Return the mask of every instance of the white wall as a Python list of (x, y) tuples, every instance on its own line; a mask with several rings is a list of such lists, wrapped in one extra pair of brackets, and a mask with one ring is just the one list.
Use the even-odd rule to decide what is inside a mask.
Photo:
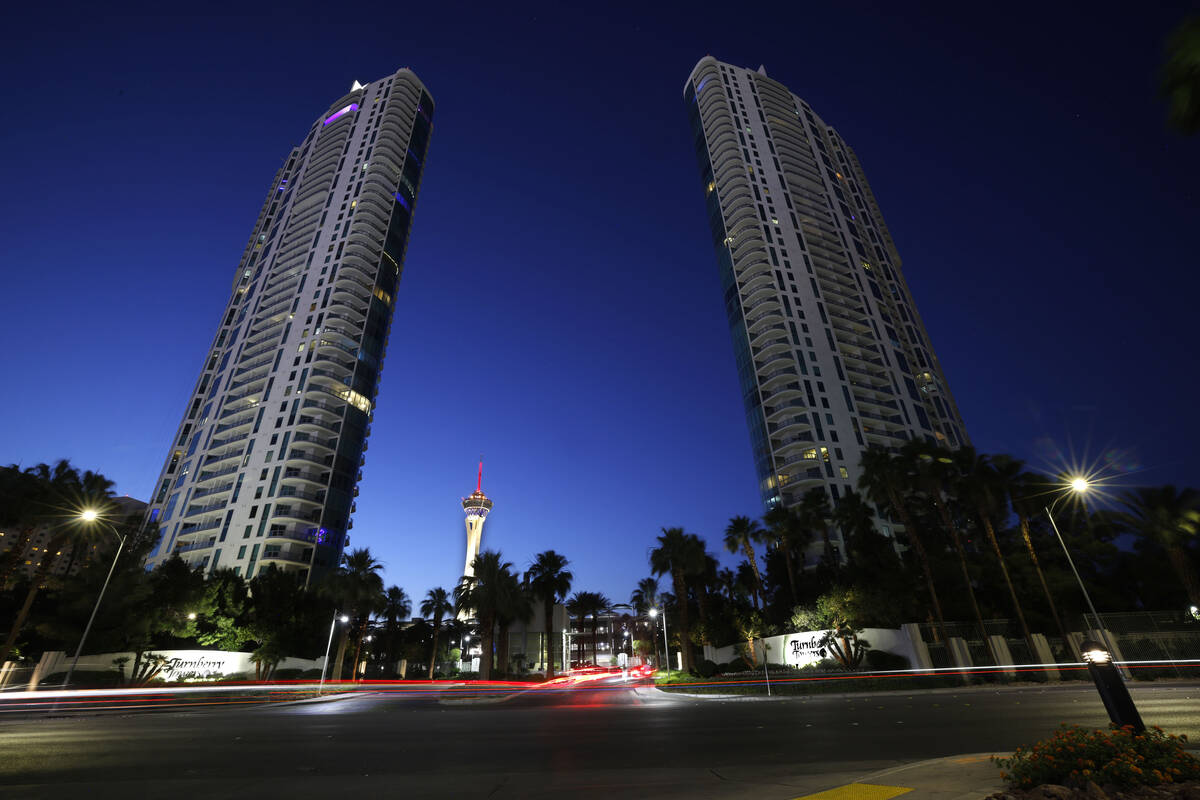
[[(822, 654), (819, 642), (827, 631), (810, 631), (767, 637), (765, 641), (768, 649), (767, 655), (770, 663), (781, 663), (796, 667), (806, 666), (821, 660)], [(866, 628), (858, 635), (869, 643), (869, 649), (882, 651), (905, 657), (913, 667), (921, 666), (908, 634), (901, 629)], [(705, 657), (717, 663), (727, 663), (737, 658), (737, 644), (717, 648), (705, 647)], [(761, 661), (763, 653), (763, 640), (755, 640), (756, 657)]]

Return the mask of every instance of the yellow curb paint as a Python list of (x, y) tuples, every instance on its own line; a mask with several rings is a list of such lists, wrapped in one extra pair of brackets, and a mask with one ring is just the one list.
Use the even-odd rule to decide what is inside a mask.
[(990, 760), (992, 756), (973, 756), (953, 760), (953, 763), (962, 764), (985, 762)]
[(795, 800), (887, 800), (912, 791), (913, 788), (857, 783), (847, 785), (817, 793), (795, 798)]

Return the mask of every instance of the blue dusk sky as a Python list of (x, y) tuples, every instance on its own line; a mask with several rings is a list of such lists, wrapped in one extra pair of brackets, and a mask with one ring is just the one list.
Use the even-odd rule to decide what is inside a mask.
[(460, 575), (465, 537), (459, 498), (473, 491), (477, 457), (484, 454), (484, 489), (496, 502), (483, 539), (523, 570), (535, 553), (552, 547), (572, 559), (576, 586), (626, 601), (661, 527), (681, 526), (706, 538), (715, 552), (729, 517), (762, 513), (682, 93), (688, 73), (703, 55), (766, 71), (801, 96), (857, 150), (899, 247), (905, 272), (976, 446), (1049, 467), (1060, 451), (1099, 458), (1126, 483), (1200, 485), (1196, 316), (1199, 142), (1168, 131), (1156, 81), (1164, 38), (1190, 4), (1034, 5), (817, 3), (742, 4), (736, 15), (699, 4), (514, 4), (295, 3), (254, 12), (252, 4), (203, 6), (206, 16), (163, 15), (172, 4), (26, 4), (7, 13), (3, 68), (2, 316), (11, 343), (4, 349), (0, 461), (25, 465), (62, 458), (112, 477), (119, 493), (148, 498), (227, 299), (234, 272), (273, 174), (316, 117), (349, 87), (410, 66), (427, 85), (438, 108), (397, 305), (350, 546), (368, 546), (414, 599)]

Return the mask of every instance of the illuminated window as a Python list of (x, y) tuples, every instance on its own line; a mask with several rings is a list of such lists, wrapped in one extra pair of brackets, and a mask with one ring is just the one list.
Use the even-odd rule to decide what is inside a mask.
[(840, 474), (842, 478), (847, 478), (849, 477), (847, 468), (842, 465), (839, 469)]

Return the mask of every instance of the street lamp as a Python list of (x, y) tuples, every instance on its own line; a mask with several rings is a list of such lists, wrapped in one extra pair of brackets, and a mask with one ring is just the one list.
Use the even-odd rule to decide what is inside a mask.
[(101, 515), (94, 509), (89, 508), (81, 511), (77, 517), (78, 521), (86, 525), (97, 522), (108, 527), (117, 538), (119, 543), (111, 565), (78, 645), (63, 685), (69, 686), (91, 628), (126, 541), (127, 537), (120, 534), (115, 527), (101, 519)]
[(322, 671), (318, 695), (322, 693), (326, 675), (333, 634), (338, 621), (345, 623), (349, 621), (349, 617), (335, 610), (331, 624)]
[(197, 614), (194, 612), (190, 612), (187, 614), (187, 618), (189, 621), (193, 621), (197, 619)]
[(1119, 728), (1131, 727), (1136, 734), (1145, 731), (1145, 726), (1125, 684), (1119, 672), (1112, 663), (1112, 654), (1100, 643), (1089, 640), (1082, 644), (1082, 657), (1102, 699), (1111, 721)]
[[(670, 655), (667, 631), (666, 615), (664, 611), (662, 614), (662, 623), (664, 634), (664, 651), (666, 655), (666, 669), (669, 677), (670, 671)], [(657, 617), (660, 613), (657, 608), (649, 608), (648, 613), (652, 619)]]
[[(1108, 639), (1108, 634), (1103, 622), (1096, 609), (1077, 569), (1053, 516), (1052, 511), (1057, 504), (1067, 494), (1061, 494), (1051, 505), (1044, 508), (1084, 597), (1089, 609), (1109, 651), (1113, 649), (1112, 644)], [(1068, 486), (1070, 490), (1078, 495), (1086, 493), (1090, 487), (1090, 483), (1085, 477), (1077, 476), (1070, 480)]]

